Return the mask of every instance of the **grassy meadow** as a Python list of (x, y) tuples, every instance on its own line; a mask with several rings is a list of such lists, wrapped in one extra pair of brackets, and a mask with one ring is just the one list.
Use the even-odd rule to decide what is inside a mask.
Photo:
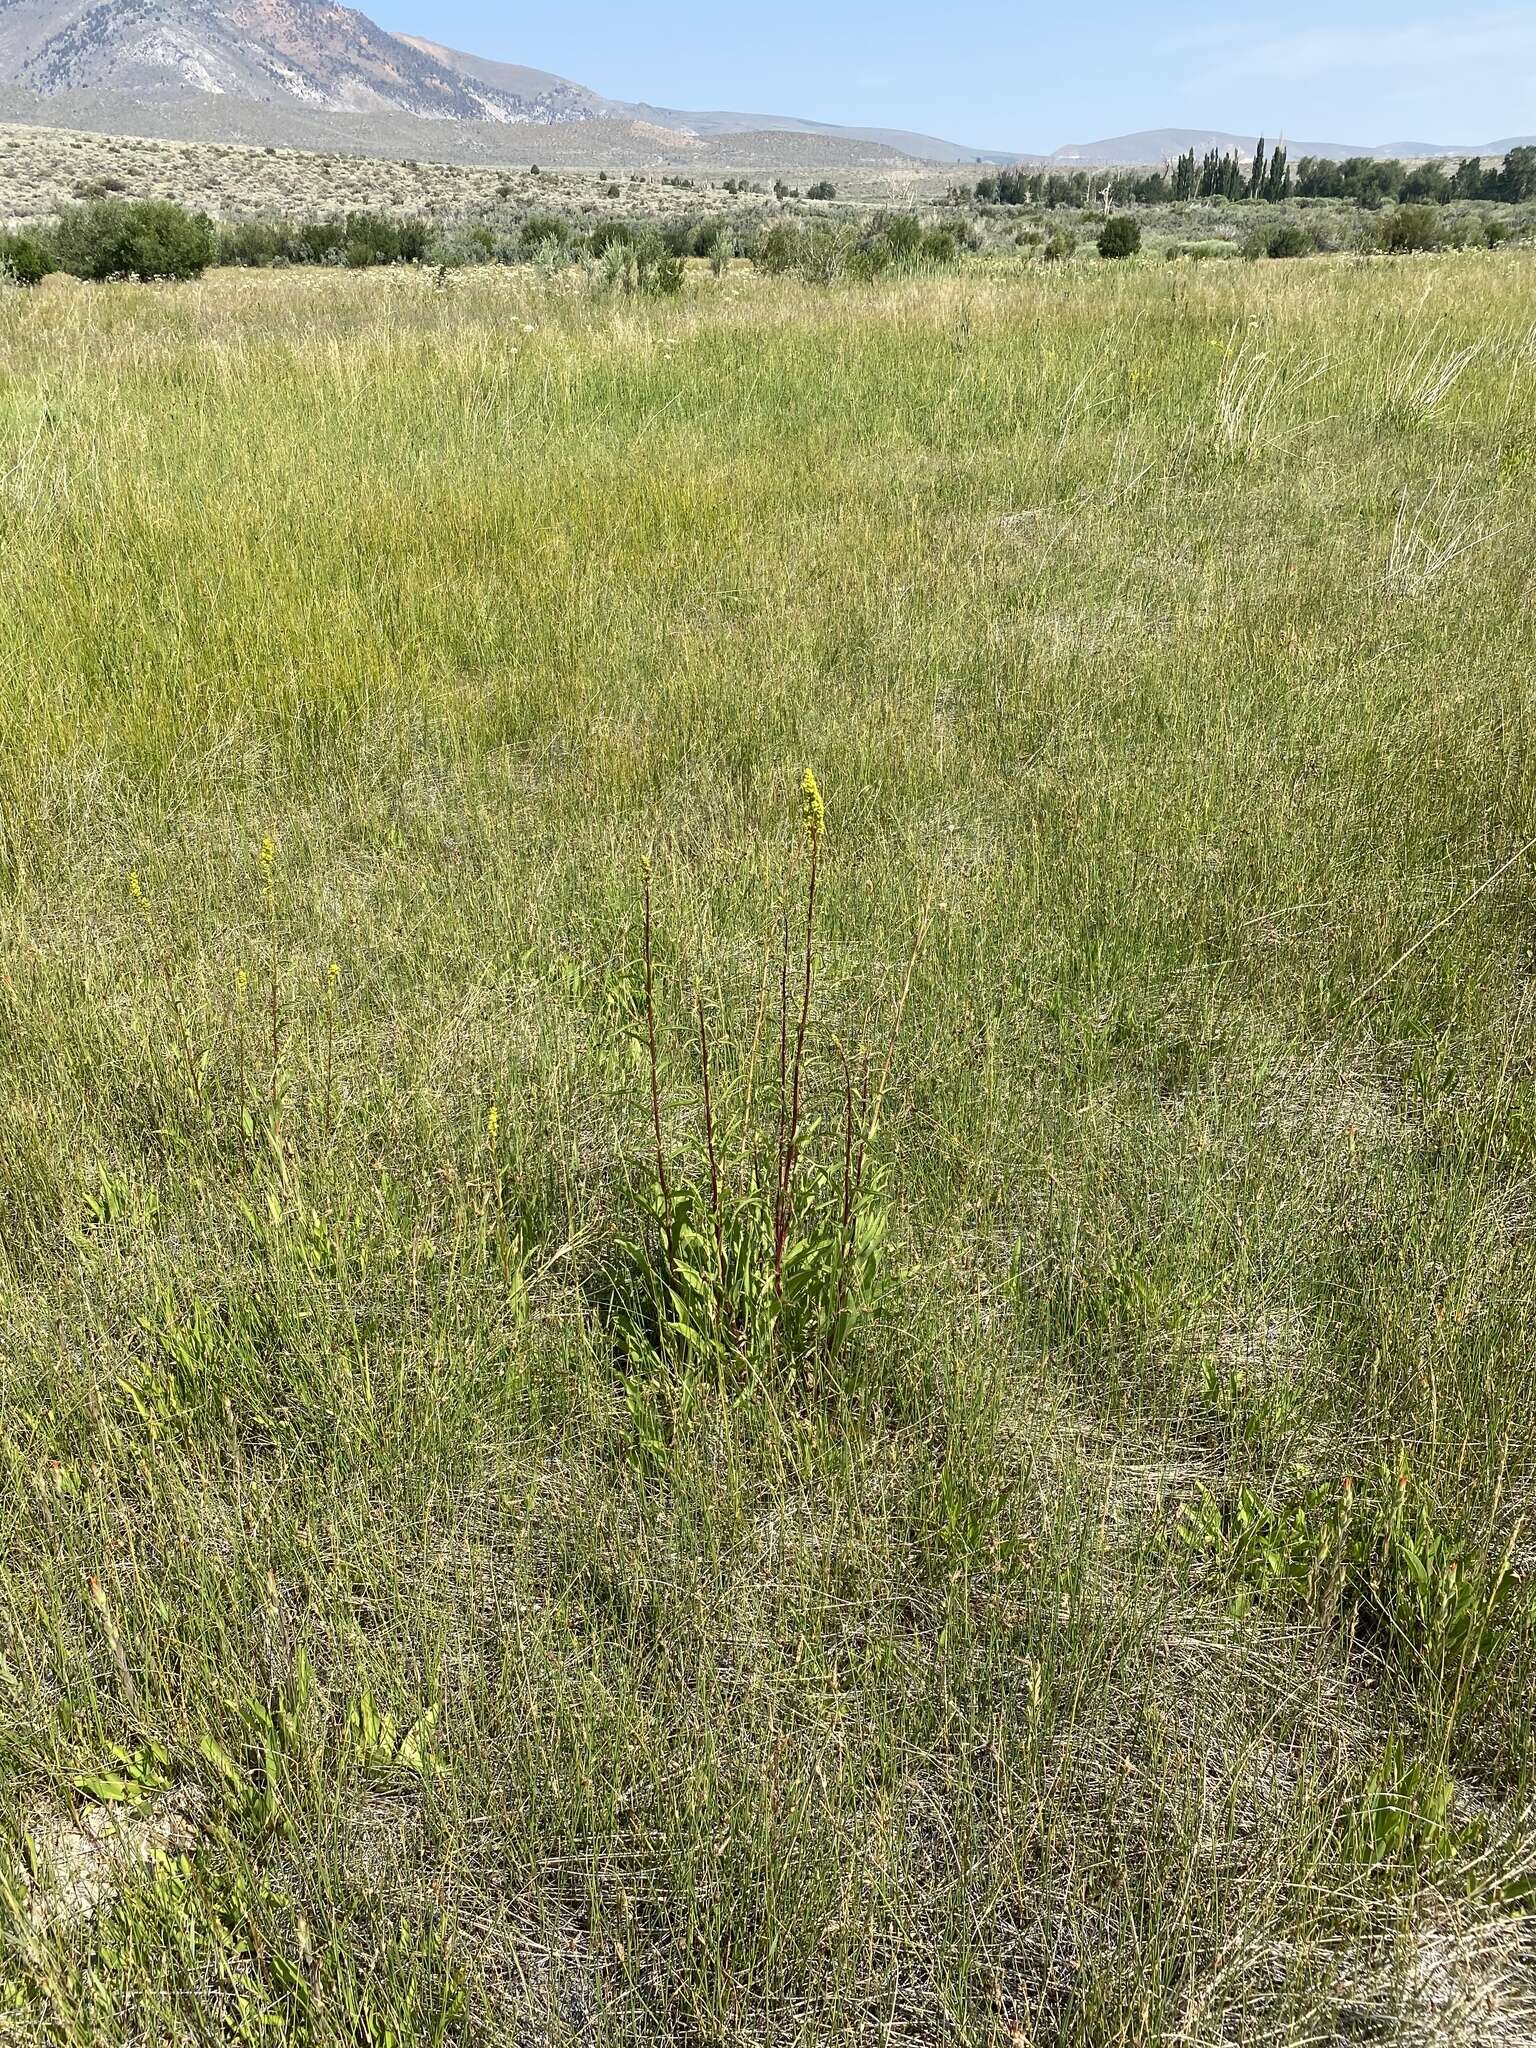
[(0, 300), (0, 2043), (596, 2044), (1501, 2043), (1536, 2033), (1536, 1436), (1533, 1432), (1536, 258), (1526, 251), (1402, 261), (973, 267), (830, 291), (733, 272), (647, 305), (519, 271), (216, 273), (189, 287), (44, 285)]

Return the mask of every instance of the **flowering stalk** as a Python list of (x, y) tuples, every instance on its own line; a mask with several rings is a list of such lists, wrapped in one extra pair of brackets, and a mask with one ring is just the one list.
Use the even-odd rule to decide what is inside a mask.
[(808, 847), (809, 861), (803, 950), (801, 999), (789, 1091), (787, 1126), (781, 1156), (778, 1210), (775, 1233), (775, 1291), (782, 1297), (783, 1262), (793, 1211), (793, 1178), (798, 1145), (805, 1044), (813, 982), (813, 928), (819, 849), (825, 821), (824, 804), (813, 773), (808, 766), (802, 782), (802, 821)]
[(699, 1039), (707, 1158), (710, 1178), (711, 1218), (716, 1249), (719, 1292), (715, 1305), (717, 1320), (723, 1311), (726, 1291), (727, 1269), (723, 1238), (718, 1160), (715, 1133), (708, 1034), (701, 999), (696, 991), (695, 1002)]

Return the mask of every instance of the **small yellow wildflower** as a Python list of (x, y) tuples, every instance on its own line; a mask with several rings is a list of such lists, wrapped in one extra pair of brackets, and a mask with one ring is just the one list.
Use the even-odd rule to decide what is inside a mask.
[(802, 783), (802, 818), (807, 837), (813, 846), (818, 842), (824, 829), (825, 817), (825, 807), (813, 771), (807, 766)]
[(333, 961), (329, 964), (327, 976), (328, 987), (333, 997), (339, 988), (341, 977), (341, 971), (338, 963)]
[(243, 998), (247, 991), (249, 980), (248, 971), (242, 967), (236, 970), (235, 985), (237, 995)]
[(488, 1139), (494, 1144), (497, 1135), (499, 1124), (499, 1114), (497, 1104), (492, 1101), (488, 1111), (486, 1125)]
[(137, 904), (142, 904), (144, 900), (144, 894), (138, 872), (134, 869), (129, 876), (129, 889), (132, 900)]

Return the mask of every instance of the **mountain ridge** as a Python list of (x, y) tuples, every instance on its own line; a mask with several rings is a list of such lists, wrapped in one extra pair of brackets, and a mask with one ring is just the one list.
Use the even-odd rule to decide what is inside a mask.
[(825, 136), (891, 148), (924, 162), (1015, 161), (1011, 151), (975, 149), (920, 132), (822, 122), (801, 117), (728, 111), (690, 111), (648, 103), (609, 99), (554, 75), (472, 55), (406, 32), (395, 31), (398, 40), (430, 55), (436, 61), (470, 79), (492, 85), (515, 76), (548, 80), (588, 99), (598, 117), (637, 120), (674, 132), (706, 138), (733, 134), (777, 132)]
[[(1204, 129), (1165, 128), (1139, 131), (1080, 144), (1065, 144), (1043, 157), (1020, 155), (1019, 162), (1101, 168), (1155, 166), (1193, 148), (1201, 155), (1208, 149), (1251, 155), (1261, 138), (1256, 135)], [(1514, 138), (1478, 145), (1458, 145), (1406, 142), (1367, 145), (1293, 141), (1278, 127), (1268, 137), (1269, 142), (1284, 142), (1293, 160), (1306, 155), (1337, 160), (1352, 157), (1376, 159), (1460, 158), (1473, 155), (1495, 156), (1530, 142), (1531, 138)]]
[[(343, 147), (370, 146), (358, 123), (372, 123), (382, 150), (430, 147), (433, 133), (454, 137), (451, 153), (481, 159), (496, 149), (535, 154), (537, 131), (567, 129), (562, 156), (590, 141), (594, 160), (645, 161), (770, 156), (775, 142), (816, 163), (1006, 164), (1107, 169), (1159, 164), (1190, 148), (1251, 153), (1258, 138), (1213, 130), (1161, 128), (1061, 146), (1050, 152), (975, 147), (914, 131), (736, 111), (696, 111), (614, 99), (552, 72), (463, 52), (412, 32), (391, 32), (340, 0), (0, 0), (0, 94), (7, 117), (39, 124), (90, 128), (103, 119), (127, 119), (128, 129), (203, 139), (222, 129), (231, 140), (315, 145), (329, 122), (347, 137)], [(1498, 156), (1521, 143), (1513, 139), (1479, 146), (1290, 144), (1292, 156)]]

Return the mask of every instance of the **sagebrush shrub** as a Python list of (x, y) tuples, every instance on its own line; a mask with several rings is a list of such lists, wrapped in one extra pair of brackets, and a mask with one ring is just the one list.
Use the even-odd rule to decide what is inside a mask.
[(755, 264), (769, 274), (785, 274), (795, 268), (801, 252), (803, 238), (799, 229), (790, 222), (780, 221), (771, 226), (758, 245), (754, 259)]
[(1303, 258), (1316, 252), (1316, 244), (1309, 232), (1300, 226), (1287, 224), (1273, 229), (1267, 237), (1265, 252), (1269, 258), (1277, 260)]
[(897, 214), (878, 217), (874, 225), (875, 234), (882, 240), (895, 260), (912, 260), (920, 252), (924, 238), (921, 223), (913, 214)]
[(32, 286), (59, 267), (55, 256), (44, 240), (33, 234), (19, 233), (15, 234), (0, 234), (0, 275), (21, 286)]
[(1417, 253), (1431, 251), (1443, 245), (1443, 231), (1436, 209), (1429, 205), (1399, 205), (1379, 223), (1376, 238), (1381, 249), (1389, 253)]
[(419, 262), (426, 253), (429, 237), (426, 223), (416, 220), (400, 220), (368, 212), (354, 212), (347, 215), (343, 224), (343, 254), (348, 268), (362, 268), (401, 263)]
[(211, 219), (167, 201), (106, 199), (63, 211), (54, 233), (60, 268), (85, 279), (137, 278), (147, 280), (187, 280), (199, 276), (217, 255), (217, 236)]
[(564, 242), (568, 233), (567, 224), (557, 215), (546, 211), (529, 213), (523, 220), (519, 233), (519, 239), (523, 247), (530, 250), (545, 242)]

